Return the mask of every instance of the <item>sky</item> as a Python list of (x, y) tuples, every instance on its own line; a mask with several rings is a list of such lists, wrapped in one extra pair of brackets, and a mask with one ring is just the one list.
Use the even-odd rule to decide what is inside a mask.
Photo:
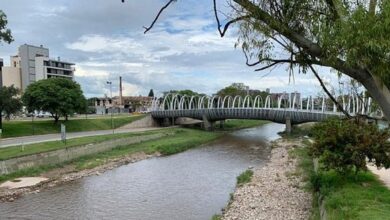
[[(126, 4), (117, 0), (0, 0), (0, 7), (6, 14), (15, 41), (8, 45), (4, 43), (0, 46), (0, 57), (8, 64), (10, 55), (17, 55), (17, 49), (21, 44), (42, 45), (50, 50), (50, 57), (72, 62), (76, 64), (75, 80), (80, 84), (86, 97), (101, 97), (110, 93), (106, 81), (113, 82), (113, 95), (117, 95), (119, 90), (119, 76), (123, 77), (123, 95), (135, 96), (148, 94), (152, 88), (156, 95), (161, 95), (163, 91), (189, 89), (210, 95), (234, 82), (248, 84), (251, 89), (264, 90), (269, 87), (271, 92), (298, 91), (306, 95), (315, 95), (321, 91), (319, 84), (312, 74), (295, 74), (295, 80), (290, 79), (286, 66), (281, 66), (271, 71), (256, 72), (245, 64), (245, 58), (241, 50), (234, 47), (238, 35), (234, 26), (223, 39), (219, 37), (216, 27), (211, 0), (179, 0), (167, 9), (151, 31), (144, 35), (143, 27), (149, 25), (160, 8), (165, 4), (167, 0), (126, 0)], [(335, 74), (328, 69), (322, 68), (320, 72), (325, 81), (329, 82), (335, 79)], [(218, 7), (223, 11), (228, 10), (224, 0)]]

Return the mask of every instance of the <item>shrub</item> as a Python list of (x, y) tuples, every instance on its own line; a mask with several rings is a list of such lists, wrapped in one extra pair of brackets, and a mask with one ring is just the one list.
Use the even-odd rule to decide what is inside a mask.
[(330, 119), (314, 126), (312, 133), (316, 142), (310, 147), (310, 153), (314, 156), (319, 158), (323, 165), (323, 169), (328, 170), (333, 169), (340, 173), (346, 173), (354, 170), (355, 174), (360, 170), (367, 170), (366, 161), (374, 162), (377, 167), (383, 166), (387, 168), (390, 167), (390, 145), (388, 141), (390, 134), (389, 129), (380, 130), (376, 125), (368, 124), (356, 119), (350, 120)]

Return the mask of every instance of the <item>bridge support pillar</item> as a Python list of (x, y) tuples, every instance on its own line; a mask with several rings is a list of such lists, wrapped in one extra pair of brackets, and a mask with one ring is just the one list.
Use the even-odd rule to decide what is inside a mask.
[(212, 131), (214, 127), (214, 122), (208, 120), (206, 116), (204, 115), (202, 116), (203, 122), (203, 128), (208, 131)]
[(223, 129), (224, 128), (225, 120), (221, 120), (219, 126), (220, 124), (220, 128)]
[(286, 117), (286, 123), (285, 121), (286, 127), (286, 133), (291, 133), (292, 129), (292, 126), (290, 117)]
[(165, 127), (169, 127), (171, 125), (171, 121), (170, 118), (164, 118), (163, 121), (162, 125)]

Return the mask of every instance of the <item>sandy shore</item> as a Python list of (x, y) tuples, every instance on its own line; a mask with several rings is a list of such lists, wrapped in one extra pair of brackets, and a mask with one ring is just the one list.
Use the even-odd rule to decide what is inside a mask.
[(232, 201), (223, 214), (223, 219), (229, 220), (250, 219), (256, 220), (261, 219), (309, 219), (312, 201), (312, 195), (303, 189), (304, 184), (299, 176), (295, 175), (297, 162), (295, 159), (289, 157), (288, 152), (289, 149), (300, 146), (300, 141), (289, 141), (280, 139), (273, 144), (275, 145), (271, 153), (271, 158), (265, 167), (254, 168), (254, 174), (250, 183), (236, 189)]
[(148, 155), (142, 152), (140, 152), (119, 158), (113, 159), (109, 161), (105, 164), (94, 168), (80, 171), (76, 171), (75, 167), (73, 165), (69, 165), (62, 168), (55, 169), (45, 173), (41, 174), (40, 178), (41, 177), (48, 179), (32, 186), (25, 187), (12, 189), (5, 187), (0, 188), (0, 202), (11, 202), (25, 195), (32, 193), (37, 193), (44, 189), (67, 183), (87, 176), (95, 175), (99, 175), (104, 172), (126, 164), (133, 163), (145, 159), (161, 155), (157, 153), (152, 155)]

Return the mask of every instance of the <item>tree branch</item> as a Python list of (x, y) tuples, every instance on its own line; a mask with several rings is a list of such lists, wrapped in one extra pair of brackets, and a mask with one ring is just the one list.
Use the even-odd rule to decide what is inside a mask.
[[(318, 58), (319, 65), (323, 66), (327, 66), (335, 69), (345, 74), (362, 82), (372, 77), (364, 68), (356, 67), (351, 67), (347, 65), (344, 60), (338, 59), (333, 59), (326, 56), (326, 54), (320, 46), (300, 34), (295, 32), (287, 26), (273, 17), (271, 15), (249, 0), (232, 0), (237, 4), (247, 11), (251, 17), (260, 21), (265, 24), (270, 28), (285, 37), (294, 44), (298, 47), (302, 48), (307, 54), (312, 56)], [(335, 6), (337, 9), (338, 7), (336, 4)]]
[(224, 36), (229, 26), (234, 23), (249, 17), (250, 16), (244, 16), (238, 17), (234, 19), (231, 20), (225, 24), (223, 30), (221, 30), (221, 26), (222, 26), (219, 19), (218, 14), (216, 2), (216, 0), (213, 0), (213, 8), (218, 27), (218, 30), (221, 37), (225, 37)]
[(153, 21), (149, 27), (144, 27), (146, 26), (142, 27), (145, 29), (144, 34), (145, 34), (150, 30), (153, 28), (154, 24), (155, 24), (162, 13), (172, 2), (177, 1), (175, 0), (169, 0), (159, 11), (157, 15), (155, 17)]
[(316, 70), (315, 70), (311, 64), (309, 66), (315, 76), (320, 83), (321, 86), (330, 99), (335, 103), (337, 107), (347, 118), (351, 118), (351, 116), (349, 114), (333, 96), (326, 87)]

